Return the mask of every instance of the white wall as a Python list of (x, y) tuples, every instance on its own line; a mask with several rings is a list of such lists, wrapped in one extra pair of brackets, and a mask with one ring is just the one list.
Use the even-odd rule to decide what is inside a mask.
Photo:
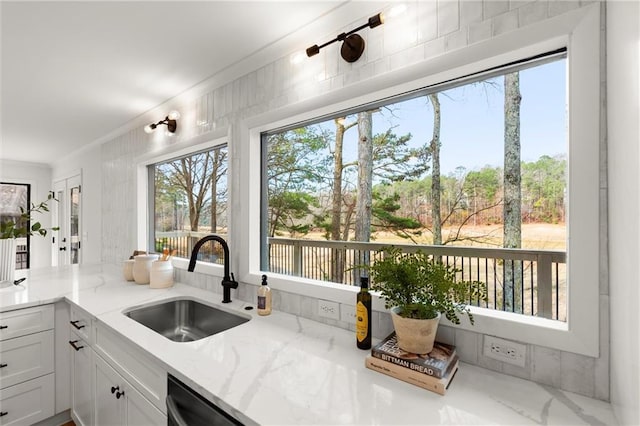
[[(0, 160), (0, 180), (4, 182), (21, 183), (31, 184), (31, 202), (38, 203), (46, 200), (49, 192), (52, 189), (51, 180), (52, 169), (46, 164), (23, 162), (6, 160)], [(30, 268), (35, 268), (47, 266), (51, 265), (51, 233), (44, 238), (32, 236), (31, 241)], [(51, 214), (45, 213), (35, 219), (48, 229), (51, 225)]]
[(607, 2), (607, 63), (608, 129), (609, 193), (610, 307), (611, 317), (610, 346), (611, 366), (610, 370), (611, 402), (621, 424), (640, 425), (640, 318), (638, 308), (640, 304), (640, 135), (639, 81), (640, 77), (639, 55), (640, 45), (640, 7), (638, 2), (617, 2)]

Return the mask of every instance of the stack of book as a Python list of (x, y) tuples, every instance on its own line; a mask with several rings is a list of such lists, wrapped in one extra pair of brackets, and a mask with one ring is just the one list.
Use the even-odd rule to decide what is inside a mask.
[(398, 347), (395, 332), (370, 349), (372, 354), (365, 359), (365, 367), (442, 395), (445, 394), (458, 368), (458, 357), (455, 346), (438, 342), (434, 343), (433, 350), (427, 354), (415, 354), (404, 351)]

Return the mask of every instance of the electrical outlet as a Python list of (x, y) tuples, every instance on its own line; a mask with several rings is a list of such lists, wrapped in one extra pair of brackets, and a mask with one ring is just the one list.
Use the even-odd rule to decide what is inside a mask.
[(355, 308), (353, 305), (348, 305), (342, 304), (340, 308), (340, 320), (347, 323), (354, 324), (356, 323), (356, 319)]
[(319, 316), (336, 320), (340, 320), (340, 311), (338, 302), (334, 302), (323, 300), (318, 300), (318, 312)]
[(485, 335), (484, 338), (483, 351), (484, 355), (490, 358), (522, 367), (525, 367), (526, 359), (526, 345), (521, 344), (513, 341), (502, 339), (492, 336)]

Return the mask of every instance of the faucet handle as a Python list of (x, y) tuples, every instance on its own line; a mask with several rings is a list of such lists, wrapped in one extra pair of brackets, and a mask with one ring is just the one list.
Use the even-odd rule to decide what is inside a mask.
[(232, 279), (230, 280), (235, 282), (235, 278), (233, 272), (230, 273), (231, 278)]

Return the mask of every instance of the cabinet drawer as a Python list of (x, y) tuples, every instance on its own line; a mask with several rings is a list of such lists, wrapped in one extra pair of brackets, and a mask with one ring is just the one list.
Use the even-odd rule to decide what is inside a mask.
[(134, 347), (132, 343), (126, 341), (108, 328), (99, 323), (95, 328), (95, 341), (94, 350), (107, 361), (146, 398), (154, 404), (162, 413), (166, 413), (166, 405), (165, 401), (167, 388), (166, 371), (151, 358), (142, 351)]
[(92, 316), (79, 308), (71, 303), (70, 310), (70, 329), (89, 344), (93, 344), (93, 337)]
[(54, 373), (0, 390), (0, 412), (5, 413), (0, 419), (0, 425), (4, 426), (13, 425), (29, 425), (50, 417), (54, 415), (54, 398), (55, 394), (54, 377)]
[(0, 313), (0, 340), (8, 339), (55, 328), (54, 327), (54, 305), (44, 305), (36, 307), (4, 312)]
[(50, 373), (54, 371), (54, 330), (47, 331), (20, 337), (3, 341), (0, 350), (0, 388), (4, 388)]

